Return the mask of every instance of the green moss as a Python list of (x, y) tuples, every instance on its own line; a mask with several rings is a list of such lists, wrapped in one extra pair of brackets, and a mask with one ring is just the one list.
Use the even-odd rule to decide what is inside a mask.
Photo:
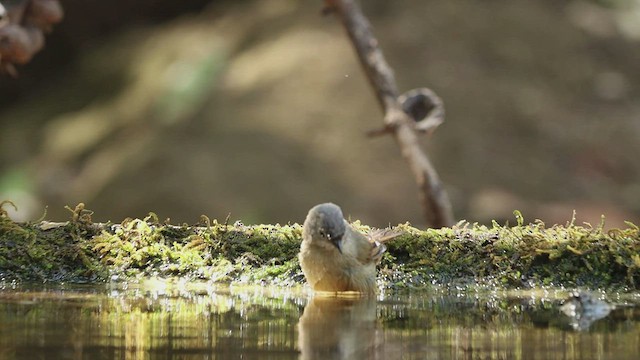
[[(429, 268), (439, 281), (462, 278), (477, 281), (492, 280), (509, 287), (549, 285), (605, 287), (614, 286), (637, 288), (640, 272), (637, 259), (640, 248), (640, 234), (637, 226), (629, 223), (629, 228), (612, 230), (605, 234), (602, 223), (597, 228), (590, 225), (576, 226), (573, 221), (564, 226), (556, 225), (547, 228), (540, 220), (530, 224), (524, 224), (521, 213), (516, 212), (518, 225), (512, 227), (495, 224), (491, 227), (462, 222), (449, 229), (421, 231), (404, 225), (399, 227), (406, 229), (407, 234), (389, 243), (389, 252), (394, 255), (393, 261), (401, 261), (408, 270), (417, 270)], [(390, 266), (389, 258), (385, 258), (385, 265)]]
[(269, 225), (246, 226), (240, 223), (230, 225), (226, 223), (222, 224), (203, 217), (201, 226), (190, 227), (185, 225), (179, 227), (159, 223), (154, 213), (143, 219), (128, 219), (118, 226), (112, 227), (112, 231), (104, 230), (91, 240), (94, 245), (93, 249), (99, 254), (101, 261), (117, 272), (132, 275), (139, 273), (168, 276), (188, 276), (225, 281), (237, 280), (244, 276), (256, 279), (268, 278), (273, 279), (275, 274), (284, 272), (292, 267), (291, 261), (297, 253), (300, 243), (300, 227), (296, 225), (275, 226)]
[(75, 281), (92, 281), (104, 278), (107, 270), (98, 260), (92, 250), (90, 244), (87, 240), (95, 235), (95, 231), (92, 227), (90, 213), (85, 211), (82, 205), (78, 206), (73, 220), (60, 227), (50, 228), (32, 223), (19, 224), (11, 221), (3, 207), (12, 203), (5, 201), (0, 203), (0, 275), (4, 278), (26, 280), (55, 281), (66, 281), (71, 279)]
[[(0, 213), (0, 272), (5, 278), (56, 281), (94, 281), (116, 276), (123, 278), (146, 276), (189, 277), (215, 281), (257, 283), (263, 282), (289, 285), (303, 281), (297, 258), (301, 236), (301, 225), (248, 225), (221, 223), (203, 216), (200, 224), (195, 226), (162, 224), (153, 212), (143, 219), (126, 219), (120, 225), (91, 223), (91, 213), (81, 204), (71, 211), (71, 221), (53, 226), (48, 222), (14, 223), (3, 209)], [(547, 226), (539, 220), (527, 225), (519, 212), (515, 212), (516, 226), (494, 224), (490, 226), (461, 222), (450, 228), (421, 230), (406, 224), (397, 225), (403, 234), (387, 243), (389, 251), (384, 256), (380, 269), (382, 285), (400, 288), (428, 286), (433, 283), (477, 283), (510, 288), (552, 285), (637, 289), (640, 285), (640, 228), (629, 222), (627, 228), (604, 231), (603, 223), (595, 227), (588, 224), (577, 226), (573, 220), (565, 225)], [(356, 222), (354, 226), (365, 232), (371, 229)]]

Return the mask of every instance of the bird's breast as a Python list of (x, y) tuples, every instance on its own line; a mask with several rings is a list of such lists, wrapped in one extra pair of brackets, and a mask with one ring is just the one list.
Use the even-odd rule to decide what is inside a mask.
[(354, 257), (343, 254), (334, 249), (302, 245), (299, 257), (301, 267), (310, 285), (317, 291), (328, 291), (332, 292), (343, 291), (355, 291), (368, 293), (375, 292), (375, 264), (362, 264)]

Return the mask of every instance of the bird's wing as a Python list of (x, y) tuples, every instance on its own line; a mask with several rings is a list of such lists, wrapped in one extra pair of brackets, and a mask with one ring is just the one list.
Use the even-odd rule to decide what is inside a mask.
[(368, 240), (372, 245), (371, 254), (371, 258), (375, 263), (379, 263), (383, 255), (387, 248), (384, 244), (384, 242), (388, 241), (402, 234), (403, 232), (398, 230), (386, 229), (377, 229), (370, 231), (367, 235)]
[(364, 265), (369, 264), (372, 258), (372, 247), (373, 245), (366, 236), (347, 223), (346, 226), (346, 231), (342, 245), (342, 253), (356, 259), (360, 263)]
[(354, 257), (362, 264), (378, 263), (382, 257), (387, 248), (383, 243), (401, 234), (403, 232), (394, 231), (389, 229), (375, 230), (365, 235), (355, 229), (350, 225), (348, 224), (346, 237), (348, 240), (343, 243), (344, 252)]
[(372, 261), (376, 264), (380, 262), (384, 253), (386, 252), (387, 248), (383, 243), (375, 242), (374, 243), (370, 243), (373, 245), (370, 256)]

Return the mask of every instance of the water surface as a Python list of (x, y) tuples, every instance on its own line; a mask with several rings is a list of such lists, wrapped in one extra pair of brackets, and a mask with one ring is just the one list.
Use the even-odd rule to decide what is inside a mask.
[(372, 299), (314, 297), (307, 289), (231, 286), (222, 285), (152, 281), (137, 285), (4, 285), (0, 291), (0, 359), (638, 359), (640, 352), (640, 313), (635, 305), (640, 299), (638, 294), (608, 295), (607, 300), (617, 305), (607, 317), (598, 320), (577, 331), (576, 324), (559, 310), (561, 300), (569, 295), (566, 291), (537, 291), (501, 292), (437, 289), (430, 291), (396, 293), (386, 292)]

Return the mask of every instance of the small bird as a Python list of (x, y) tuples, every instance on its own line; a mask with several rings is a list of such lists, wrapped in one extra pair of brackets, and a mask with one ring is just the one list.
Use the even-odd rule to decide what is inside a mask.
[(376, 287), (376, 266), (380, 261), (387, 247), (382, 243), (401, 234), (397, 232), (381, 231), (373, 232), (367, 236), (354, 229), (344, 218), (340, 207), (332, 203), (324, 203), (314, 207), (309, 211), (303, 226), (303, 239), (299, 255), (300, 264), (306, 279), (314, 290), (326, 292), (340, 292), (351, 291), (370, 294), (375, 293)]

